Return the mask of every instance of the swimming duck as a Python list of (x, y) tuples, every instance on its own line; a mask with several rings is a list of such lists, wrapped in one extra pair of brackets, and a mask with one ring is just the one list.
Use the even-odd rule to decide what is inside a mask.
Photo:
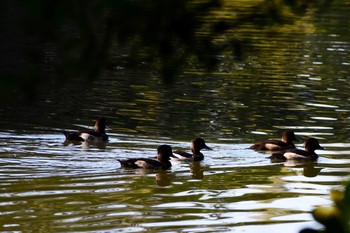
[(105, 132), (106, 126), (106, 119), (102, 117), (98, 119), (97, 119), (95, 123), (94, 128), (93, 130), (77, 131), (63, 131), (63, 133), (68, 141), (79, 141), (84, 142), (82, 141), (93, 142), (105, 142), (108, 140), (108, 136)]
[(318, 156), (315, 152), (315, 150), (320, 149), (324, 150), (324, 148), (320, 146), (318, 140), (314, 138), (309, 138), (305, 141), (304, 146), (305, 150), (297, 149), (291, 149), (275, 153), (273, 153), (269, 158), (271, 159), (284, 160), (294, 160), (292, 159), (299, 160), (315, 160), (319, 157)]
[(167, 145), (162, 145), (158, 147), (157, 152), (157, 160), (148, 158), (133, 158), (122, 160), (118, 160), (120, 163), (122, 167), (136, 169), (140, 168), (147, 169), (163, 170), (167, 169), (171, 167), (170, 158), (171, 155), (172, 157), (172, 150), (171, 146)]
[(285, 150), (287, 149), (291, 149), (295, 148), (295, 145), (291, 142), (296, 141), (298, 141), (293, 131), (289, 130), (285, 130), (283, 134), (281, 140), (274, 139), (270, 139), (265, 141), (256, 143), (250, 147), (249, 148), (249, 149), (258, 150), (277, 151)]
[(199, 151), (202, 149), (212, 150), (211, 148), (206, 145), (204, 140), (201, 138), (196, 138), (192, 140), (191, 151), (193, 153), (190, 153), (182, 151), (178, 151), (174, 152), (172, 157), (175, 158), (182, 160), (196, 161), (200, 161), (204, 159), (204, 155)]

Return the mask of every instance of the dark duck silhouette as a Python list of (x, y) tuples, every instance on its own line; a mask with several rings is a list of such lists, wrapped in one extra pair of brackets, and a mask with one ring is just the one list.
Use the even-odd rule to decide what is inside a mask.
[(204, 155), (199, 151), (203, 149), (212, 150), (211, 148), (206, 145), (204, 139), (200, 138), (196, 138), (192, 140), (191, 151), (193, 153), (189, 153), (184, 151), (176, 151), (174, 152), (172, 157), (180, 160), (195, 161), (200, 161), (204, 159)]
[(147, 169), (161, 170), (165, 170), (170, 168), (172, 164), (170, 162), (170, 156), (172, 156), (172, 150), (171, 146), (167, 145), (162, 145), (158, 147), (157, 152), (157, 160), (149, 158), (133, 158), (122, 160), (118, 160), (120, 163), (122, 167), (136, 169), (140, 168)]
[(293, 131), (289, 130), (287, 130), (283, 132), (283, 134), (281, 140), (274, 139), (270, 139), (265, 141), (256, 143), (253, 145), (249, 147), (249, 149), (265, 151), (278, 151), (295, 148), (295, 145), (291, 142), (295, 141), (298, 141)]
[(83, 141), (90, 142), (104, 142), (108, 141), (108, 136), (105, 132), (106, 126), (106, 119), (102, 117), (98, 119), (97, 119), (95, 123), (94, 128), (93, 130), (71, 131), (63, 131), (63, 133), (68, 141), (76, 141), (85, 142)]
[(319, 157), (318, 156), (315, 152), (315, 150), (319, 149), (323, 150), (324, 149), (321, 145), (320, 147), (318, 140), (314, 138), (309, 138), (305, 141), (304, 146), (305, 150), (297, 149), (291, 149), (274, 153), (269, 157), (269, 158), (273, 160), (284, 160), (282, 161), (291, 160), (315, 160)]

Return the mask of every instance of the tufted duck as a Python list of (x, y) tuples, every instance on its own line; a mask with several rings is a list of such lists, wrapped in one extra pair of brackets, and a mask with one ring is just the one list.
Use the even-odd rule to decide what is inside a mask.
[(257, 143), (256, 143), (250, 147), (249, 148), (249, 149), (271, 151), (278, 151), (295, 148), (295, 145), (291, 142), (296, 141), (298, 141), (293, 131), (289, 130), (285, 130), (283, 134), (281, 140), (272, 139)]
[(167, 145), (162, 145), (157, 148), (158, 153), (157, 156), (157, 160), (148, 158), (133, 158), (122, 160), (118, 160), (120, 163), (122, 167), (135, 169), (139, 168), (148, 169), (164, 170), (170, 168), (171, 166), (170, 160), (170, 156), (172, 156), (172, 150), (171, 146)]
[(106, 125), (106, 119), (102, 117), (95, 121), (94, 129), (92, 130), (78, 131), (63, 131), (63, 133), (68, 141), (79, 141), (84, 142), (82, 141), (91, 142), (105, 142), (109, 139), (108, 138), (107, 134), (105, 133)]
[(193, 153), (190, 153), (182, 151), (178, 151), (174, 152), (172, 157), (176, 158), (180, 160), (196, 161), (200, 161), (204, 159), (204, 155), (199, 151), (202, 149), (212, 150), (211, 148), (206, 145), (204, 140), (201, 138), (197, 138), (192, 140), (191, 151)]
[(305, 150), (295, 149), (291, 149), (279, 152), (274, 153), (269, 157), (270, 159), (283, 160), (283, 161), (290, 160), (315, 160), (319, 157), (318, 156), (315, 152), (316, 149), (321, 149), (323, 150), (324, 148), (320, 146), (318, 140), (314, 138), (309, 138), (305, 141), (304, 146)]

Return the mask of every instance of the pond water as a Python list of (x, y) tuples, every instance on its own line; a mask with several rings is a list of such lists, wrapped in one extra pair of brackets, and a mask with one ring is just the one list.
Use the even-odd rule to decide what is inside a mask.
[[(221, 67), (213, 73), (202, 72), (196, 69), (188, 69), (172, 84), (165, 86), (154, 73), (141, 70), (130, 70), (122, 66), (107, 72), (92, 84), (70, 83), (60, 86), (56, 92), (48, 89), (43, 98), (31, 104), (1, 106), (0, 161), (0, 230), (8, 232), (250, 232), (273, 232), (296, 233), (305, 227), (322, 228), (311, 216), (310, 211), (316, 207), (333, 204), (328, 193), (334, 188), (341, 188), (344, 181), (350, 178), (349, 110), (350, 44), (349, 24), (341, 24), (345, 18), (341, 13), (335, 17), (332, 10), (318, 19), (327, 24), (331, 18), (340, 24), (337, 28), (328, 27), (328, 31), (299, 34), (288, 33), (276, 34), (263, 43), (264, 38), (258, 33), (260, 50), (259, 54), (249, 54), (240, 62), (229, 63), (230, 57), (223, 57)], [(246, 149), (254, 142), (269, 138), (280, 138), (283, 129), (292, 129), (301, 140), (296, 146), (302, 147), (302, 141), (309, 137), (316, 137), (326, 149), (318, 152), (320, 158), (313, 163), (273, 162), (266, 158), (269, 154)], [(159, 144), (168, 144), (177, 149), (189, 149), (191, 138), (202, 136), (213, 151), (203, 151), (205, 158), (203, 162), (185, 163), (174, 163), (170, 170), (162, 171), (124, 170), (120, 166), (116, 159), (136, 157), (153, 157)], [(65, 144), (61, 130), (91, 128), (94, 118), (104, 115), (108, 120), (110, 141), (104, 145)], [(63, 94), (72, 92), (80, 94), (70, 96)], [(346, 9), (350, 8), (345, 4), (337, 6)]]

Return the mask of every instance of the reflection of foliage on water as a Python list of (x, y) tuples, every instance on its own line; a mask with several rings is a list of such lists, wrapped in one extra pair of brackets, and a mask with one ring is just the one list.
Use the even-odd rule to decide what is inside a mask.
[(230, 1), (208, 0), (135, 1), (125, 0), (112, 1), (104, 0), (94, 1), (24, 1), (20, 5), (10, 1), (2, 1), (0, 5), (3, 13), (1, 17), (2, 21), (8, 23), (1, 28), (5, 34), (2, 48), (0, 74), (4, 77), (0, 82), (0, 86), (9, 91), (18, 86), (27, 92), (34, 91), (46, 79), (48, 74), (57, 76), (54, 80), (78, 76), (97, 77), (101, 71), (107, 67), (117, 69), (126, 65), (145, 66), (158, 70), (165, 81), (171, 81), (185, 65), (196, 66), (200, 64), (207, 69), (213, 69), (219, 62), (218, 55), (228, 51), (235, 57), (241, 57), (247, 48), (247, 37), (251, 30), (248, 25), (254, 25), (257, 30), (268, 27), (275, 32), (290, 31), (294, 21), (299, 23), (298, 18), (307, 14), (309, 9), (315, 7), (310, 1), (277, 1), (273, 0), (257, 1)]
[(346, 186), (344, 191), (334, 190), (331, 193), (331, 197), (335, 205), (328, 207), (319, 207), (313, 210), (312, 213), (313, 217), (320, 223), (324, 225), (325, 229), (319, 231), (312, 229), (304, 229), (299, 233), (336, 233), (334, 232), (341, 233), (350, 233), (350, 182), (348, 182)]

